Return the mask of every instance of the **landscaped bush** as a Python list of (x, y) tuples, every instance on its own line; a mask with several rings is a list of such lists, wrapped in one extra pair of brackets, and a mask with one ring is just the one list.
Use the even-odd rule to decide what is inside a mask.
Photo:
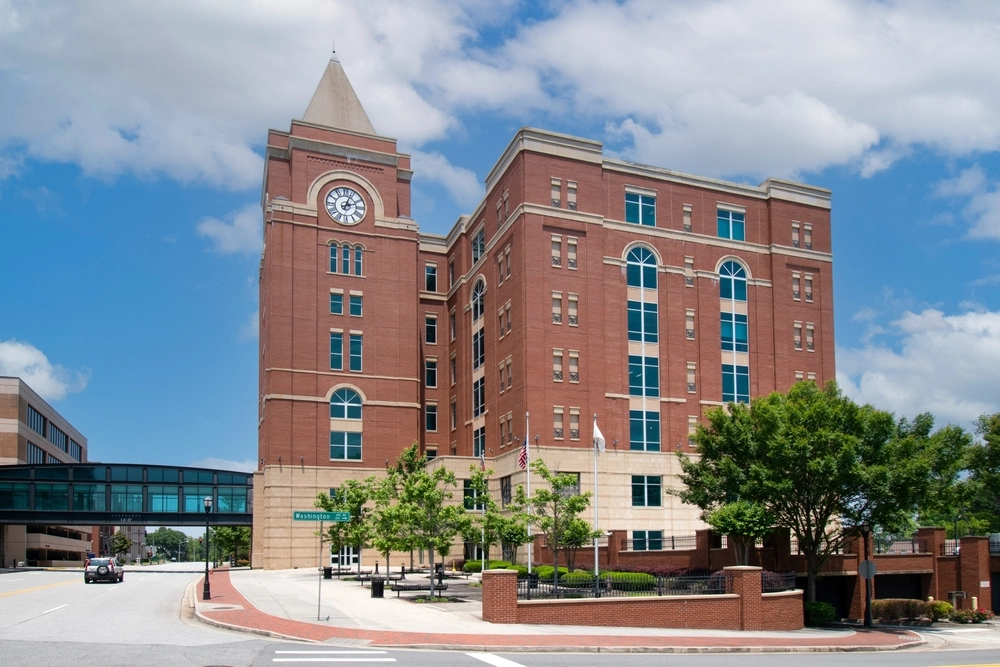
[(805, 622), (807, 626), (816, 627), (828, 625), (836, 619), (836, 611), (834, 606), (828, 603), (822, 602), (804, 602)]
[(932, 621), (938, 621), (949, 616), (954, 610), (953, 606), (948, 602), (941, 600), (936, 600), (928, 604), (927, 612)]
[(712, 573), (708, 579), (707, 593), (716, 594), (723, 594), (727, 592), (727, 580), (725, 572), (720, 570)]
[[(554, 569), (553, 566), (544, 565), (537, 568), (537, 573), (540, 581), (552, 581)], [(568, 569), (563, 566), (559, 566), (559, 576), (560, 580), (568, 573)]]
[(976, 610), (955, 610), (949, 615), (949, 619), (954, 622), (963, 624), (978, 623), (983, 623), (994, 618), (994, 612), (982, 609)]
[(502, 560), (492, 560), (487, 563), (487, 569), (507, 569), (511, 568), (512, 564), (508, 561)]
[(656, 577), (647, 573), (635, 572), (612, 571), (604, 575), (603, 580), (610, 579), (611, 585), (615, 590), (630, 591), (651, 591), (656, 589)]
[(468, 561), (463, 564), (462, 570), (467, 573), (477, 573), (481, 571), (482, 563), (481, 561)]
[(925, 616), (930, 616), (928, 609), (928, 603), (918, 599), (880, 599), (871, 601), (872, 616), (883, 621), (906, 620), (913, 620)]

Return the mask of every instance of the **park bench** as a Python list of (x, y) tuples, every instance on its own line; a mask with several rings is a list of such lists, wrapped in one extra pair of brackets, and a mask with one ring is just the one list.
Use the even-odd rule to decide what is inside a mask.
[[(405, 591), (431, 591), (431, 581), (420, 581), (408, 580), (406, 581), (398, 581), (391, 585), (391, 589), (397, 593), (397, 598), (400, 597), (400, 592)], [(448, 584), (443, 584), (434, 585), (435, 591), (442, 591), (447, 590)]]

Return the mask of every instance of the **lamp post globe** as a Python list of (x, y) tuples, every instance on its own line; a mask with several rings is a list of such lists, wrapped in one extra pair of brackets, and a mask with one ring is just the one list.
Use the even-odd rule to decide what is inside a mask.
[(203, 593), (203, 600), (211, 600), (210, 590), (209, 571), (209, 520), (213, 502), (211, 496), (206, 496), (203, 501), (206, 518), (205, 549), (205, 573)]

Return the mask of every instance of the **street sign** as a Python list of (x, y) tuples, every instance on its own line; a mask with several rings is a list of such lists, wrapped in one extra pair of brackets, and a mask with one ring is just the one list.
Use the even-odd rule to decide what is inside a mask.
[(858, 566), (858, 572), (861, 577), (865, 579), (873, 579), (876, 573), (876, 566), (873, 560), (864, 560)]
[(350, 522), (351, 518), (350, 512), (336, 511), (338, 512), (318, 511), (293, 511), (293, 521), (315, 521), (342, 522)]

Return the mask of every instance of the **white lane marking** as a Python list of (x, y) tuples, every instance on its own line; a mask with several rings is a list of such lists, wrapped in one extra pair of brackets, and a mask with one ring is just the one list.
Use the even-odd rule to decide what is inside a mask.
[(347, 662), (396, 662), (394, 658), (318, 658), (273, 658), (272, 662), (280, 663), (285, 662), (299, 662), (322, 663)]
[(42, 614), (47, 614), (58, 610), (64, 608), (68, 606), (68, 604), (64, 604), (55, 608), (42, 612)]
[(496, 667), (525, 667), (521, 663), (517, 663), (499, 656), (489, 653), (466, 653), (468, 656), (487, 663)]
[(310, 655), (331, 655), (354, 654), (384, 654), (388, 651), (380, 650), (276, 650), (275, 654)]
[(295, 662), (326, 663), (345, 662), (396, 662), (395, 658), (340, 657), (318, 657), (321, 656), (374, 655), (384, 655), (388, 651), (378, 650), (277, 650), (275, 654), (290, 655), (317, 656), (317, 657), (303, 657), (273, 658), (273, 663)]

